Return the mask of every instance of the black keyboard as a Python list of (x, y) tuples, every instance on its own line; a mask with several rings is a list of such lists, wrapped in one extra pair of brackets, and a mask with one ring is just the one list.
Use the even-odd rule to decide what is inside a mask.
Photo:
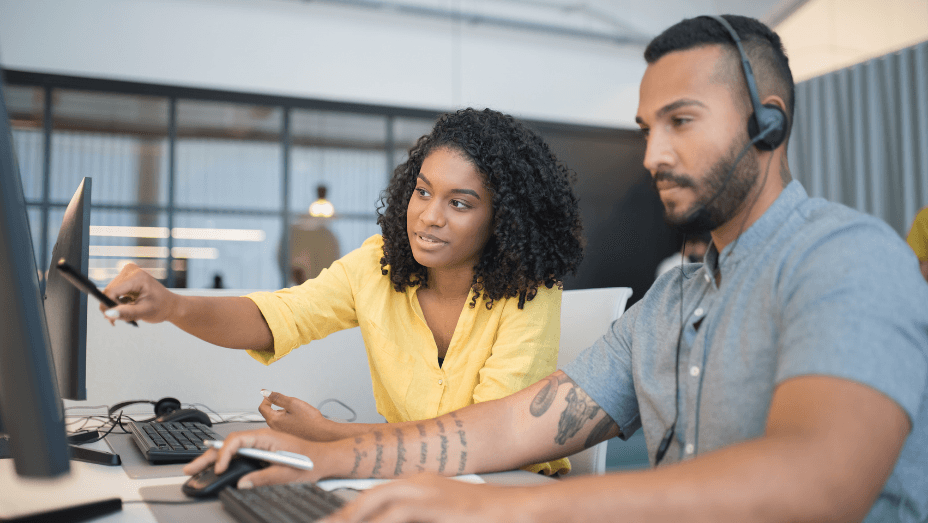
[(281, 522), (312, 523), (338, 510), (345, 503), (340, 497), (324, 490), (312, 483), (292, 483), (279, 485), (261, 486), (249, 489), (226, 488), (218, 494), (225, 510), (232, 514), (238, 520), (247, 523), (276, 523)]
[(206, 425), (198, 422), (151, 422), (129, 422), (128, 426), (136, 444), (150, 463), (168, 463), (189, 462), (205, 452), (207, 448), (202, 441), (206, 439), (220, 440), (225, 439)]

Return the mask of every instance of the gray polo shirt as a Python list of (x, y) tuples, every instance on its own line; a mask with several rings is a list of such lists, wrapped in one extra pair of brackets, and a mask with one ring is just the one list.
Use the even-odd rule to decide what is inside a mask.
[[(883, 222), (835, 203), (809, 197), (800, 183), (793, 180), (761, 218), (721, 253), (711, 248), (704, 264), (690, 264), (661, 276), (644, 297), (616, 321), (598, 342), (565, 368), (566, 373), (618, 423), (626, 438), (642, 427), (653, 466), (657, 446), (675, 418), (675, 357), (679, 338), (679, 414), (675, 437), (661, 465), (677, 462), (763, 435), (774, 386), (791, 377), (814, 374), (841, 377), (870, 386), (896, 401), (910, 417), (913, 427), (895, 469), (866, 521), (928, 521), (928, 320), (928, 287), (920, 274), (916, 257), (898, 235)], [(717, 266), (721, 275), (721, 286), (713, 276)]]

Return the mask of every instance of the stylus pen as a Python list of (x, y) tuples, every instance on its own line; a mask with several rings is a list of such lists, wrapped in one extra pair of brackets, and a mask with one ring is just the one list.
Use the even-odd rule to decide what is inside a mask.
[[(308, 471), (313, 469), (314, 465), (310, 458), (300, 454), (284, 451), (269, 451), (258, 449), (243, 447), (237, 450), (236, 454), (277, 464), (284, 465), (299, 469)], [(204, 440), (205, 445), (218, 450), (223, 447), (223, 442), (215, 440)]]
[[(64, 278), (81, 291), (95, 297), (100, 301), (108, 308), (116, 307), (119, 305), (107, 296), (94, 285), (91, 281), (69, 264), (62, 257), (57, 264), (58, 269)], [(134, 321), (126, 321), (131, 325), (138, 327), (138, 324)]]

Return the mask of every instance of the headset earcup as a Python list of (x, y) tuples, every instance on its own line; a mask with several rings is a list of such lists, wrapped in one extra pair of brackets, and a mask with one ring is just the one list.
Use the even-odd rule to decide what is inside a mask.
[(155, 403), (155, 412), (156, 418), (170, 413), (180, 409), (181, 405), (180, 401), (171, 397), (165, 397)]
[(748, 133), (751, 140), (760, 135), (765, 134), (762, 138), (756, 141), (755, 145), (758, 149), (768, 151), (775, 149), (782, 144), (786, 137), (787, 119), (785, 112), (778, 106), (774, 104), (765, 104), (748, 119)]

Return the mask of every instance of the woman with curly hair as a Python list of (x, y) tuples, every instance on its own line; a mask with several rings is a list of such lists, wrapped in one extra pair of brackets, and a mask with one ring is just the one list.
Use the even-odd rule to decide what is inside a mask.
[[(134, 303), (107, 310), (105, 314), (125, 320), (167, 321), (213, 344), (248, 350), (254, 358), (268, 365), (296, 348), (339, 330), (359, 326), (367, 349), (377, 410), (391, 423), (429, 419), (477, 402), (504, 397), (533, 384), (556, 369), (560, 329), (560, 279), (576, 270), (582, 257), (581, 228), (577, 201), (570, 187), (571, 176), (538, 135), (511, 117), (491, 110), (466, 109), (441, 116), (430, 134), (418, 139), (407, 160), (395, 169), (377, 212), (382, 231), (311, 279), (296, 287), (240, 297), (195, 297), (172, 294), (137, 267), (129, 266), (104, 290), (109, 296), (138, 295)], [(378, 424), (340, 423), (328, 420), (307, 402), (271, 392), (259, 408), (272, 428), (311, 440), (324, 441), (360, 435), (377, 429)], [(565, 460), (533, 467), (547, 473), (570, 470)]]

